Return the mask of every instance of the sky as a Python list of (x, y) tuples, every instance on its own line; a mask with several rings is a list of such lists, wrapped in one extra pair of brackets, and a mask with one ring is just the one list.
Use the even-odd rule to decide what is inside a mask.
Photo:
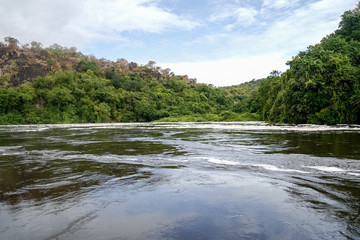
[(75, 47), (84, 54), (89, 54), (115, 61), (121, 58), (143, 65), (152, 60), (163, 69), (170, 68), (175, 74), (184, 75), (195, 78), (200, 82), (220, 86), (236, 85), (253, 79), (266, 78), (272, 70), (285, 71), (287, 67), (286, 63), (300, 51), (304, 51), (309, 46), (320, 42), (322, 38), (336, 30), (343, 13), (356, 7), (358, 0), (75, 0), (0, 0), (0, 39), (9, 36), (17, 39), (23, 44), (33, 41), (41, 42), (45, 48), (55, 43), (65, 47)]

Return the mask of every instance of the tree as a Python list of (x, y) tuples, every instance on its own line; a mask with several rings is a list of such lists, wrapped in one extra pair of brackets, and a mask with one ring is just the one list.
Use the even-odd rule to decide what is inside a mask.
[(97, 118), (97, 122), (110, 122), (111, 120), (111, 109), (107, 103), (102, 102), (102, 103), (99, 104), (94, 106), (94, 108), (95, 114)]
[(335, 33), (344, 37), (348, 40), (353, 40), (360, 41), (360, 7), (359, 2), (358, 7), (351, 11), (347, 11), (342, 15), (342, 19), (339, 25), (339, 29)]
[(10, 74), (8, 73), (6, 73), (0, 76), (0, 87), (6, 87), (8, 84), (10, 80)]
[(54, 87), (53, 89), (49, 91), (47, 96), (48, 102), (54, 106), (56, 106), (61, 110), (62, 110), (68, 105), (74, 102), (75, 99), (74, 98), (70, 90), (64, 87), (56, 86), (58, 87)]
[(134, 112), (137, 119), (137, 121), (144, 122), (152, 121), (156, 119), (157, 118), (156, 111), (156, 103), (148, 99), (143, 99), (135, 103)]
[(339, 28), (335, 33), (324, 38), (320, 43), (313, 46), (309, 46), (307, 50), (301, 52), (290, 61), (288, 63), (290, 67), (284, 74), (273, 73), (269, 76), (267, 81), (260, 87), (259, 92), (263, 118), (268, 121), (278, 122), (299, 123), (333, 124), (344, 123), (360, 123), (359, 90), (360, 38), (360, 2), (357, 9), (345, 12), (340, 23)]
[(38, 51), (42, 49), (42, 44), (41, 43), (36, 41), (32, 41), (30, 44), (32, 50), (34, 50)]
[(7, 46), (10, 48), (18, 48), (19, 41), (16, 39), (12, 37), (9, 36), (4, 38), (5, 43), (7, 43)]

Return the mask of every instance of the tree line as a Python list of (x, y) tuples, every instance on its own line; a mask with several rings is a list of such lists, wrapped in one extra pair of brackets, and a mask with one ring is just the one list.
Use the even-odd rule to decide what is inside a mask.
[(344, 13), (338, 29), (331, 34), (323, 38), (321, 42), (302, 51), (288, 62), (289, 69), (283, 73), (274, 70), (266, 79), (255, 80), (235, 86), (217, 88), (211, 85), (201, 84), (185, 75), (176, 75), (169, 69), (163, 69), (150, 60), (145, 66), (121, 58), (116, 61), (97, 58), (91, 55), (84, 55), (75, 48), (68, 48), (55, 44), (45, 48), (38, 41), (20, 46), (19, 41), (8, 36), (0, 45), (0, 124), (74, 123), (168, 121), (238, 121), (261, 120), (275, 123), (350, 124), (360, 122), (360, 2), (355, 9)]
[(259, 89), (259, 99), (261, 107), (260, 114), (262, 119), (269, 122), (274, 122), (293, 123), (300, 124), (304, 123), (321, 124), (345, 124), (360, 123), (360, 13), (360, 2), (357, 8), (351, 11), (347, 11), (342, 15), (342, 19), (337, 30), (333, 33), (323, 38), (321, 42), (313, 46), (309, 46), (306, 51), (302, 51), (287, 64), (291, 67), (282, 74), (277, 71), (273, 71), (267, 79), (261, 85)]
[[(0, 43), (0, 49), (5, 57), (0, 62), (0, 124), (30, 124), (53, 123), (80, 123), (123, 122), (172, 121), (225, 121), (258, 120), (257, 114), (237, 110), (235, 100), (223, 90), (209, 85), (197, 83), (196, 80), (182, 75), (176, 75), (169, 70), (158, 67), (153, 60), (145, 65), (140, 66), (135, 63), (129, 63), (124, 59), (120, 59), (115, 62), (81, 54), (74, 48), (70, 49), (55, 45), (43, 49), (40, 43), (35, 42), (20, 47), (18, 42), (15, 38), (7, 37), (4, 43)], [(35, 73), (40, 76), (33, 77)]]

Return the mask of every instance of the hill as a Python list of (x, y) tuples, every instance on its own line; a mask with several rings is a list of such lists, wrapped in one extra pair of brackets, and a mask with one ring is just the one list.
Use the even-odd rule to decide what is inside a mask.
[(238, 85), (225, 87), (221, 87), (220, 89), (225, 92), (226, 96), (230, 97), (234, 101), (234, 105), (232, 109), (234, 112), (241, 113), (245, 112), (256, 113), (260, 111), (259, 93), (259, 89), (263, 81), (267, 79), (261, 79), (255, 80), (255, 79), (248, 82), (243, 83)]
[(210, 85), (198, 83), (185, 75), (176, 75), (169, 69), (163, 69), (150, 60), (145, 66), (121, 58), (116, 61), (98, 59), (93, 56), (85, 55), (73, 48), (62, 47), (56, 44), (44, 49), (41, 44), (35, 41), (21, 46), (16, 38), (6, 37), (4, 42), (0, 44), (0, 124), (65, 123), (106, 122), (173, 121), (226, 121), (259, 120), (282, 123), (345, 124), (360, 124), (360, 2), (358, 7), (344, 13), (338, 29), (331, 34), (323, 38), (321, 42), (301, 52), (288, 62), (289, 68), (284, 74), (274, 70), (266, 79), (255, 80), (235, 86), (216, 88)]
[(236, 107), (242, 97), (235, 96), (226, 90), (199, 83), (185, 75), (176, 75), (169, 69), (163, 69), (156, 65), (154, 61), (150, 61), (145, 65), (139, 65), (121, 58), (114, 62), (106, 59), (98, 59), (93, 56), (87, 56), (73, 48), (62, 47), (56, 44), (44, 49), (40, 43), (33, 42), (21, 46), (16, 38), (8, 37), (0, 45), (0, 124), (70, 123), (105, 122), (136, 122), (161, 120), (162, 121), (225, 121), (254, 120), (258, 119), (257, 114), (246, 113), (246, 108), (239, 111)]
[(355, 123), (360, 124), (360, 2), (358, 7), (353, 10), (344, 13), (338, 29), (333, 33), (323, 38), (321, 42), (313, 46), (309, 46), (307, 50), (301, 52), (287, 63), (290, 67), (287, 71), (281, 74), (277, 72), (273, 72), (262, 84), (259, 91), (262, 118), (267, 121), (272, 122), (297, 123), (332, 124), (350, 124)]

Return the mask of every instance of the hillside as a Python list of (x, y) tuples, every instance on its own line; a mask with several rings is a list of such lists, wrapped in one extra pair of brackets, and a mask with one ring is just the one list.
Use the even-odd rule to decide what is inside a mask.
[(227, 121), (254, 120), (258, 119), (257, 114), (246, 113), (249, 109), (237, 107), (242, 98), (247, 98), (249, 94), (241, 90), (238, 94), (245, 93), (246, 97), (236, 96), (230, 91), (199, 83), (185, 75), (176, 75), (169, 69), (163, 69), (156, 65), (154, 61), (150, 61), (145, 65), (141, 65), (121, 59), (114, 62), (106, 59), (98, 59), (93, 56), (87, 56), (79, 52), (74, 48), (65, 48), (56, 44), (44, 49), (40, 43), (34, 42), (20, 46), (19, 42), (15, 38), (7, 37), (4, 43), (0, 43), (0, 124), (69, 123), (106, 122), (138, 122), (159, 120), (164, 121)]
[(350, 124), (355, 123), (360, 124), (360, 2), (356, 9), (344, 13), (338, 29), (333, 33), (323, 38), (321, 42), (313, 46), (309, 46), (307, 50), (301, 52), (287, 63), (290, 67), (287, 71), (282, 74), (274, 72), (262, 84), (259, 91), (262, 118), (267, 121), (272, 122), (297, 123), (332, 124)]
[[(81, 53), (74, 47), (68, 48), (55, 44), (47, 48), (43, 48), (41, 43), (33, 41), (29, 44), (25, 44), (20, 47), (17, 39), (10, 37), (6, 37), (4, 43), (0, 41), (0, 76), (5, 77), (11, 86), (16, 87), (39, 76), (44, 77), (49, 74), (59, 71), (70, 71), (85, 72), (90, 69), (98, 75), (104, 76), (107, 74), (116, 73), (120, 74), (122, 73), (137, 72), (143, 77), (150, 75), (158, 80), (161, 78), (170, 78), (170, 69), (165, 69), (155, 66), (155, 62), (151, 61), (145, 66), (140, 66), (136, 63), (128, 61), (122, 58), (114, 62), (103, 58), (99, 60), (93, 56), (88, 56)], [(195, 83), (196, 79), (190, 79), (186, 76), (182, 76), (183, 80), (188, 83)]]
[(233, 111), (239, 113), (246, 112), (255, 113), (259, 112), (261, 107), (259, 100), (259, 89), (261, 85), (266, 79), (260, 79), (256, 80), (252, 80), (238, 85), (225, 87), (221, 87), (220, 89), (225, 92), (225, 95), (231, 98), (234, 102)]
[(169, 69), (163, 69), (150, 60), (145, 66), (120, 58), (116, 62), (85, 55), (73, 48), (62, 47), (56, 44), (44, 49), (39, 42), (22, 45), (14, 38), (8, 36), (0, 46), (0, 124), (67, 123), (106, 122), (178, 121), (226, 121), (263, 120), (276, 123), (349, 124), (360, 123), (360, 2), (358, 7), (344, 13), (338, 29), (331, 34), (323, 38), (321, 42), (301, 52), (288, 62), (290, 68), (283, 73), (274, 70), (266, 79), (255, 80), (235, 86), (216, 88), (210, 85), (200, 84), (185, 75), (176, 75)]

